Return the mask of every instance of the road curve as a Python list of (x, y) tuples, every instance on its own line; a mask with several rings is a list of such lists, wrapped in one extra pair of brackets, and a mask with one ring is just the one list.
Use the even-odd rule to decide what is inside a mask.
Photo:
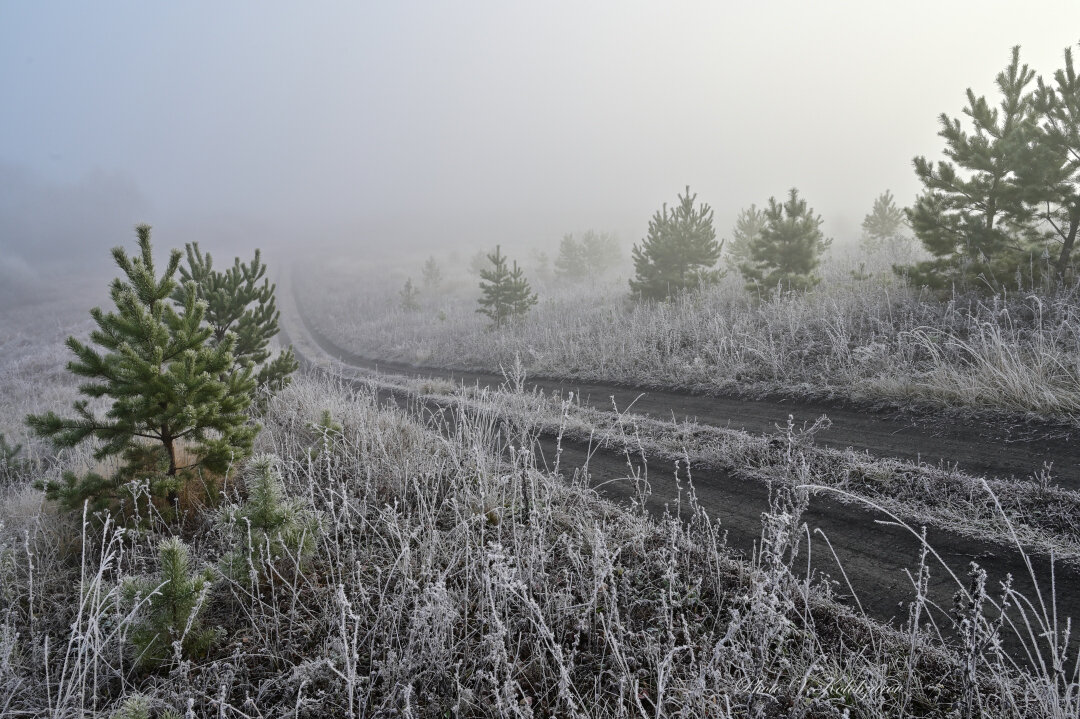
[[(996, 476), (1022, 476), (1052, 457), (1056, 471), (1071, 470), (1063, 475), (1080, 485), (1080, 459), (1072, 437), (1009, 439), (986, 434), (993, 429), (975, 426), (947, 427), (908, 421), (831, 406), (740, 400), (548, 380), (530, 380), (528, 384), (546, 390), (572, 390), (601, 409), (609, 409), (613, 398), (621, 409), (633, 404), (633, 411), (665, 419), (691, 417), (700, 422), (756, 432), (772, 432), (793, 413), (800, 422), (827, 414), (833, 425), (815, 441), (834, 446), (864, 449), (874, 455), (947, 462)], [(909, 530), (892, 524), (887, 516), (866, 507), (819, 495), (812, 498), (802, 518), (811, 534), (810, 566), (839, 580), (838, 592), (848, 594), (847, 580), (864, 612), (881, 622), (903, 621), (914, 592), (907, 574), (915, 575), (921, 543)], [(694, 488), (700, 505), (727, 531), (729, 546), (749, 556), (761, 534), (761, 514), (768, 509), (768, 487), (708, 466), (693, 469)], [(946, 530), (927, 529), (928, 542), (962, 582), (972, 560), (988, 572), (988, 587), (994, 596), (1001, 581), (1012, 575), (1016, 589), (1035, 601), (1036, 591), (1025, 561), (1018, 551), (990, 545)], [(560, 467), (562, 472), (588, 471), (592, 484), (614, 499), (626, 499), (634, 494), (626, 456), (563, 439)], [(489, 374), (460, 372), (368, 360), (335, 345), (298, 310), (304, 333), (325, 353), (352, 367), (411, 377), (430, 377), (497, 387), (505, 378)], [(1065, 617), (1080, 618), (1080, 572), (1060, 565), (1055, 569), (1057, 615), (1063, 625)], [(655, 514), (674, 507), (679, 492), (667, 462), (662, 470), (651, 466), (648, 508)], [(930, 565), (930, 600), (947, 611), (959, 587), (942, 565)], [(1049, 585), (1050, 567), (1046, 559), (1031, 559), (1041, 584)], [(542, 437), (538, 449), (551, 458), (555, 450), (553, 437)], [(1015, 640), (1005, 636), (1007, 649), (1019, 659), (1023, 652)]]
[[(529, 377), (528, 390), (537, 387), (548, 393), (573, 391), (582, 403), (603, 410), (632, 407), (635, 413), (665, 420), (693, 419), (702, 424), (741, 430), (752, 433), (771, 433), (784, 425), (791, 414), (799, 425), (827, 414), (832, 425), (815, 436), (815, 442), (830, 447), (869, 452), (872, 456), (954, 466), (971, 475), (1028, 480), (1050, 462), (1055, 483), (1064, 488), (1080, 491), (1080, 432), (1063, 426), (1045, 427), (1027, 425), (999, 426), (975, 418), (964, 422), (938, 417), (899, 417), (881, 412), (855, 410), (838, 404), (749, 399), (698, 395), (681, 392)], [(315, 325), (298, 304), (297, 313), (306, 331), (323, 352), (348, 365), (394, 374), (441, 379), (496, 388), (506, 381), (502, 375), (427, 367), (369, 359), (339, 346)]]

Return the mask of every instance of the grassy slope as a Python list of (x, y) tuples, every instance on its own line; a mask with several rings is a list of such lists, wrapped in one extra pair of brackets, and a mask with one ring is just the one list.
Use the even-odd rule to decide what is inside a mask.
[[(999, 716), (1063, 716), (1075, 711), (1075, 677), (1011, 678), (982, 632), (993, 629), (973, 611), (973, 674), (929, 645), (929, 637), (886, 631), (835, 606), (797, 576), (799, 495), (783, 493), (764, 519), (764, 548), (753, 566), (727, 560), (717, 528), (699, 511), (690, 522), (656, 521), (605, 502), (578, 483), (559, 480), (532, 468), (527, 457), (492, 452), (503, 442), (524, 446), (493, 414), (461, 415), (453, 428), (429, 428), (405, 410), (378, 408), (370, 393), (303, 377), (273, 403), (257, 448), (278, 458), (289, 494), (321, 517), (314, 555), (300, 567), (287, 556), (268, 561), (273, 581), (251, 584), (218, 577), (206, 600), (205, 619), (221, 636), (209, 656), (147, 675), (132, 667), (128, 635), (139, 614), (126, 615), (117, 587), (124, 576), (152, 574), (158, 531), (122, 537), (86, 530), (87, 554), (81, 554), (78, 523), (38, 509), (27, 489), (8, 490), (0, 520), (0, 618), (0, 707), (10, 712), (50, 710), (55, 716), (108, 713), (122, 697), (144, 692), (153, 706), (228, 716), (329, 715), (504, 716), (839, 716), (847, 708), (852, 716), (943, 715), (960, 704)], [(212, 514), (191, 515), (180, 528), (198, 566), (213, 565), (233, 544)], [(342, 430), (320, 433), (312, 425), (327, 408)]]

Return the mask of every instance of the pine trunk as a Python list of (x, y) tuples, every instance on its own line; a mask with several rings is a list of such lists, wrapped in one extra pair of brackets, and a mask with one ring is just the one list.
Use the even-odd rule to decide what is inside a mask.
[(167, 452), (169, 460), (169, 467), (167, 473), (168, 476), (175, 476), (177, 472), (176, 452), (174, 440), (167, 428), (163, 428), (162, 433), (161, 440)]
[(1063, 244), (1056, 265), (1056, 273), (1059, 278), (1063, 278), (1071, 260), (1071, 253), (1074, 246), (1080, 224), (1080, 208), (1076, 208), (1070, 217), (1070, 226), (1067, 234), (1064, 238)]

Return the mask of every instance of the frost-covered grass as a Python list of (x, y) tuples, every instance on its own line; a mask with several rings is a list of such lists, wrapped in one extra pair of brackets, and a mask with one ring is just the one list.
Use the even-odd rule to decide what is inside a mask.
[[(372, 391), (306, 375), (271, 403), (256, 449), (280, 466), (289, 500), (318, 521), (311, 553), (300, 557), (283, 544), (252, 551), (254, 583), (220, 571), (236, 548), (237, 526), (218, 511), (189, 515), (180, 527), (133, 532), (58, 513), (27, 481), (93, 464), (85, 450), (47, 458), (19, 483), (0, 488), (0, 715), (93, 716), (170, 710), (181, 716), (801, 716), (1076, 716), (1080, 699), (1080, 669), (1061, 649), (1068, 644), (1066, 619), (1053, 616), (1051, 579), (1040, 582), (1051, 604), (1007, 595), (1030, 620), (1016, 628), (998, 624), (988, 588), (959, 581), (958, 646), (943, 649), (925, 618), (946, 618), (913, 592), (912, 621), (900, 630), (884, 628), (833, 602), (826, 589), (806, 583), (798, 550), (805, 484), (819, 484), (834, 467), (804, 445), (779, 453), (738, 438), (724, 444), (689, 427), (645, 449), (661, 453), (674, 442), (740, 462), (769, 455), (770, 470), (787, 486), (763, 518), (762, 550), (750, 564), (729, 558), (718, 526), (687, 496), (680, 522), (602, 501), (581, 477), (556, 477), (534, 465), (530, 438), (547, 416), (529, 395), (464, 396), (452, 423), (439, 423), (420, 407), (380, 408)], [(193, 567), (212, 570), (211, 589), (198, 598), (201, 627), (218, 637), (207, 653), (186, 659), (181, 651), (152, 670), (136, 661), (135, 642), (156, 597), (134, 604), (124, 595), (130, 579), (158, 577), (158, 544), (172, 532), (189, 544)], [(2, 415), (16, 429), (26, 411), (65, 410), (74, 394), (60, 342), (79, 325), (57, 325), (55, 335), (35, 334), (29, 321), (22, 341), (0, 345), (7, 391), (24, 392)], [(1033, 655), (1025, 671), (998, 649), (997, 636), (1018, 631)], [(599, 421), (586, 410), (567, 408), (580, 430)], [(229, 485), (225, 506), (246, 500), (243, 482)], [(654, 428), (625, 428), (639, 444)], [(452, 388), (432, 384), (418, 389), (446, 396)], [(609, 426), (611, 446), (631, 440)], [(334, 422), (319, 428), (325, 410)]]
[(1048, 294), (1022, 291), (991, 298), (955, 295), (945, 301), (903, 284), (879, 258), (833, 259), (825, 269), (825, 280), (815, 291), (755, 302), (734, 275), (705, 291), (665, 303), (630, 302), (624, 277), (596, 278), (582, 286), (539, 285), (540, 303), (521, 323), (493, 332), (476, 312), (476, 280), (458, 271), (440, 289), (427, 291), (418, 312), (399, 307), (397, 288), (408, 267), (339, 262), (313, 263), (297, 272), (293, 284), (303, 308), (318, 328), (342, 346), (367, 357), (454, 368), (495, 370), (521, 357), (531, 375), (682, 388), (703, 392), (837, 399), (969, 412), (1036, 416), (1075, 423), (1080, 413), (1080, 288)]
[[(1080, 513), (1080, 493), (1055, 486), (1048, 468), (1036, 473), (1031, 481), (988, 479), (968, 475), (954, 468), (871, 456), (862, 452), (815, 446), (814, 435), (827, 426), (827, 418), (810, 427), (796, 428), (790, 419), (788, 429), (771, 435), (752, 435), (740, 430), (644, 417), (628, 411), (601, 411), (575, 403), (572, 398), (549, 396), (539, 392), (491, 391), (465, 387), (453, 398), (441, 402), (486, 408), (502, 417), (516, 417), (534, 431), (588, 442), (594, 446), (622, 452), (644, 453), (652, 459), (724, 469), (771, 485), (792, 479), (785, 467), (793, 451), (801, 452), (806, 475), (798, 481), (813, 484), (819, 492), (840, 492), (845, 499), (883, 507), (914, 525), (930, 525), (999, 545), (1020, 544), (1027, 551), (1080, 567), (1080, 528), (1075, 519)], [(428, 392), (425, 382), (412, 382), (416, 392)]]
[[(199, 597), (202, 627), (216, 630), (217, 641), (203, 657), (174, 659), (149, 672), (135, 662), (132, 639), (149, 606), (124, 603), (124, 578), (155, 576), (160, 529), (132, 533), (57, 514), (30, 488), (7, 488), (0, 510), (0, 715), (101, 716), (137, 704), (194, 716), (344, 716), (863, 717), (924, 716), (1074, 717), (1080, 700), (1077, 669), (1053, 654), (1048, 638), (1030, 637), (1046, 665), (1022, 672), (997, 648), (995, 614), (977, 582), (961, 603), (959, 651), (945, 651), (922, 623), (931, 609), (916, 598), (907, 630), (885, 629), (837, 605), (799, 572), (801, 490), (781, 490), (763, 520), (761, 550), (750, 564), (729, 558), (718, 526), (687, 497), (682, 519), (658, 518), (601, 500), (580, 477), (556, 477), (535, 467), (528, 425), (475, 406), (443, 424), (421, 409), (380, 407), (373, 392), (314, 377), (302, 377), (271, 403), (256, 449), (275, 458), (289, 499), (318, 521), (311, 555), (253, 553), (254, 581), (236, 580), (216, 571), (210, 590)], [(189, 517), (175, 532), (190, 546), (193, 568), (216, 568), (235, 540), (236, 528), (209, 512)], [(808, 478), (806, 459), (796, 450), (785, 462), (794, 487)], [(226, 503), (244, 501), (243, 484), (232, 484)]]

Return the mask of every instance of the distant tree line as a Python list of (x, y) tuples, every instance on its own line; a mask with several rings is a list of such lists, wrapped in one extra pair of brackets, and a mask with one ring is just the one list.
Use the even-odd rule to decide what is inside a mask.
[[(997, 105), (968, 89), (963, 121), (943, 113), (940, 119), (945, 159), (935, 163), (919, 155), (912, 163), (923, 190), (910, 208), (898, 207), (890, 190), (879, 195), (861, 224), (863, 250), (898, 258), (914, 236), (931, 258), (893, 268), (915, 285), (944, 289), (999, 291), (1008, 287), (1047, 288), (1076, 279), (1075, 246), (1080, 227), (1080, 88), (1071, 48), (1064, 51), (1064, 67), (1045, 80), (1021, 62), (1017, 46), (1007, 67), (995, 77), (999, 95)], [(726, 274), (739, 272), (749, 291), (762, 298), (778, 292), (806, 291), (821, 283), (818, 268), (832, 241), (822, 231), (823, 219), (793, 187), (782, 201), (771, 196), (763, 208), (753, 204), (738, 214), (729, 240), (717, 239), (712, 208), (686, 187), (673, 206), (663, 205), (651, 217), (645, 237), (631, 249), (635, 275), (628, 281), (632, 295), (642, 300), (663, 300), (713, 284)], [(538, 300), (517, 261), (509, 263), (498, 246), (494, 253), (476, 253), (469, 267), (480, 279), (479, 309), (497, 328), (527, 313)], [(589, 230), (578, 237), (564, 235), (554, 262), (554, 277), (563, 282), (582, 282), (616, 268), (622, 257), (614, 236)], [(433, 257), (424, 265), (424, 287), (436, 289), (442, 277)], [(416, 308), (417, 290), (409, 279), (400, 295), (405, 308)], [(547, 253), (534, 254), (538, 274), (549, 275)]]

